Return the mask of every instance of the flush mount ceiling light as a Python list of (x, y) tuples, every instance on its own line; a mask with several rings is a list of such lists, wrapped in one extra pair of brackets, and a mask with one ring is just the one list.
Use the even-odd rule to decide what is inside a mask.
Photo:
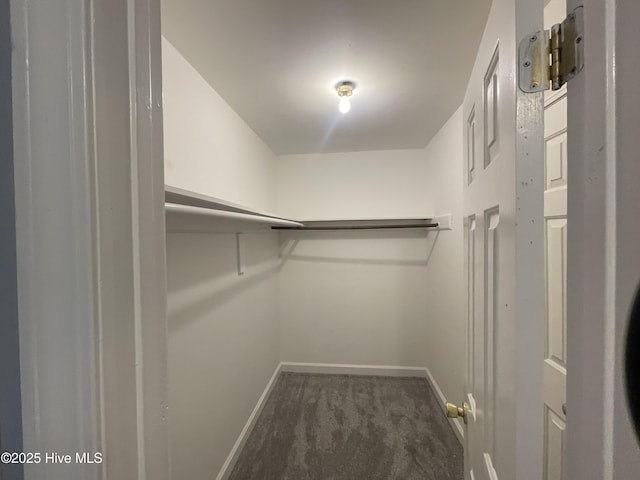
[(348, 81), (342, 81), (336, 85), (336, 88), (339, 98), (340, 96), (339, 109), (341, 113), (345, 114), (349, 111), (351, 107), (349, 98), (353, 95), (353, 91), (355, 87), (354, 82)]

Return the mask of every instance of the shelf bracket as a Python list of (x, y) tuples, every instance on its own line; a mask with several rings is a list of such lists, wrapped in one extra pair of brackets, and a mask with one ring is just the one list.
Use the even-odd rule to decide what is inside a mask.
[(237, 262), (237, 266), (238, 276), (244, 275), (246, 267), (245, 260), (245, 251), (244, 240), (241, 233), (236, 233), (236, 240)]
[(438, 224), (438, 230), (452, 230), (453, 228), (453, 215), (451, 214), (445, 214), (434, 217), (434, 221)]

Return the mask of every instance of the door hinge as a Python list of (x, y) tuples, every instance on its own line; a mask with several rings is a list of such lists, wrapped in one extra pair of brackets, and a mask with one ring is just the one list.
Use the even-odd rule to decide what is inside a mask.
[(544, 30), (532, 33), (520, 41), (518, 54), (519, 68), (519, 88), (526, 93), (534, 93), (550, 89), (557, 90), (570, 80), (580, 73), (584, 66), (584, 7), (580, 6), (573, 10), (562, 23), (554, 25), (549, 31)]

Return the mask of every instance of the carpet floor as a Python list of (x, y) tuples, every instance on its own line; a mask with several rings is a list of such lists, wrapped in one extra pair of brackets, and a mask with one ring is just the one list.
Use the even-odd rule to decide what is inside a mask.
[(463, 450), (426, 379), (338, 375), (281, 373), (230, 476), (231, 480), (463, 480)]

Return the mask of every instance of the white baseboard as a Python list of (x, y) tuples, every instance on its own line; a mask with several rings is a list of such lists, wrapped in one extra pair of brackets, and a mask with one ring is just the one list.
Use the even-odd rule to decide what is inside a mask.
[(257, 420), (260, 415), (281, 371), (282, 363), (279, 363), (273, 374), (244, 427), (229, 454), (226, 460), (216, 478), (216, 480), (227, 480), (230, 475), (241, 452), (244, 447), (253, 428)]
[[(423, 367), (389, 366), (307, 363), (281, 362), (276, 368), (272, 376), (260, 398), (215, 480), (227, 480), (262, 410), (281, 372), (326, 374), (360, 375), (398, 377), (411, 377), (426, 378), (439, 400), (444, 412), (447, 411), (445, 405), (447, 401), (439, 386), (427, 368)], [(460, 419), (453, 419), (454, 432), (463, 446), (464, 430)]]
[(281, 372), (325, 374), (359, 375), (376, 376), (401, 377), (425, 377), (425, 369), (418, 367), (388, 366), (361, 365), (341, 364), (302, 363), (283, 362), (281, 365)]
[[(432, 375), (428, 368), (424, 368), (425, 374), (426, 372), (426, 377), (430, 384), (434, 392), (440, 401), (439, 402), (443, 410), (443, 413), (446, 414), (446, 406), (447, 400), (439, 386)], [(460, 418), (452, 419), (454, 427), (454, 432), (458, 438), (459, 442), (464, 446), (464, 429)]]

